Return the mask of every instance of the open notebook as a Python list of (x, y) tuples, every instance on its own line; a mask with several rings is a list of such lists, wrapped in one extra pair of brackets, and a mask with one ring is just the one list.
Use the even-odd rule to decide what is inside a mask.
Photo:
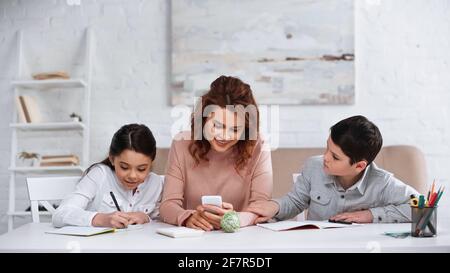
[(171, 237), (175, 238), (190, 237), (196, 237), (204, 235), (204, 231), (202, 230), (193, 229), (185, 227), (169, 227), (167, 228), (160, 228), (156, 230), (157, 233)]
[(282, 221), (270, 223), (257, 224), (257, 226), (269, 229), (275, 231), (283, 231), (297, 229), (318, 229), (339, 228), (345, 228), (349, 227), (360, 226), (361, 224), (354, 223), (350, 224), (332, 223), (325, 221), (314, 221), (308, 220), (310, 221)]
[(114, 232), (115, 230), (114, 228), (102, 227), (92, 227), (72, 226), (65, 226), (61, 228), (50, 229), (52, 230), (45, 231), (45, 233), (52, 234), (66, 235), (79, 236), (91, 236), (105, 233)]

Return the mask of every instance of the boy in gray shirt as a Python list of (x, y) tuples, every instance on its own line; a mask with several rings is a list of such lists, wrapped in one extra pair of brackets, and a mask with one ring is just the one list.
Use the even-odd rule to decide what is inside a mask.
[(264, 222), (274, 217), (278, 220), (285, 220), (296, 216), (307, 208), (307, 220), (329, 220), (360, 223), (393, 222), (411, 222), (411, 210), (408, 202), (411, 195), (418, 194), (416, 190), (400, 181), (390, 173), (377, 167), (373, 161), (382, 147), (382, 136), (377, 126), (362, 116), (354, 116), (343, 120), (331, 127), (330, 135), (327, 141), (327, 148), (324, 155), (312, 157), (308, 159), (292, 190), (282, 198), (265, 202), (251, 211), (259, 215), (255, 223)]

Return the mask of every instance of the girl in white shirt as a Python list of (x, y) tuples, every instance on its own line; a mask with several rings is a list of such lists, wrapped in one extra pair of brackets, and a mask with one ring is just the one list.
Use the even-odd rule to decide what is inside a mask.
[[(156, 141), (150, 129), (144, 125), (134, 124), (128, 124), (120, 128), (114, 135), (111, 142), (108, 158), (98, 163), (94, 164), (86, 170), (74, 192), (64, 199), (52, 217), (54, 227), (61, 227), (67, 225), (124, 228), (132, 224), (144, 224), (159, 216), (159, 207), (164, 178), (150, 171), (156, 154)], [(113, 192), (120, 209), (119, 212), (109, 192)]]

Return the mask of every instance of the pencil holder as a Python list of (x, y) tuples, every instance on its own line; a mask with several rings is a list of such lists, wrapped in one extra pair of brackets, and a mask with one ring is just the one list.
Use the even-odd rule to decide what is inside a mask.
[(411, 207), (411, 214), (412, 218), (411, 229), (411, 235), (414, 237), (432, 237), (437, 235), (437, 207), (427, 207), (421, 208), (415, 207)]

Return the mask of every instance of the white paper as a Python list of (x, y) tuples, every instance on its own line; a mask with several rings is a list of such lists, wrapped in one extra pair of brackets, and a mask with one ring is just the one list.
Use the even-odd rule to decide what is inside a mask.
[(203, 235), (204, 231), (202, 230), (193, 229), (185, 227), (170, 227), (168, 228), (161, 228), (156, 230), (157, 233), (171, 237), (175, 238), (190, 237), (198, 237)]
[(132, 225), (128, 225), (128, 226), (129, 227), (125, 228), (116, 229), (117, 232), (129, 231), (138, 230), (143, 228), (143, 225), (141, 224), (136, 224)]

